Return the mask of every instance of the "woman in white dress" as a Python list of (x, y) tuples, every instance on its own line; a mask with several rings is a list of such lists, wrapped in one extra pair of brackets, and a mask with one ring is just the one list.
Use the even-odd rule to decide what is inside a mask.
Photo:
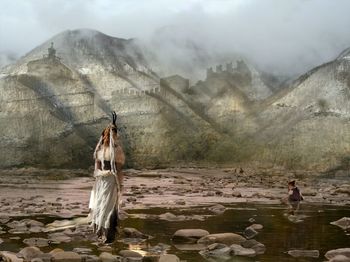
[(103, 131), (95, 150), (94, 155), (95, 165), (94, 176), (96, 179), (91, 193), (89, 206), (92, 223), (94, 230), (102, 241), (106, 243), (110, 243), (114, 241), (117, 230), (118, 214), (121, 200), (121, 196), (123, 185), (123, 177), (122, 168), (125, 162), (125, 157), (118, 134), (116, 123), (117, 116), (114, 111), (112, 114), (113, 122), (106, 127)]

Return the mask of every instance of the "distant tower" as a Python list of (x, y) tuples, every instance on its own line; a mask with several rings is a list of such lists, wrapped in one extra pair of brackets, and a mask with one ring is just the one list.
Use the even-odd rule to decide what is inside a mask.
[(48, 58), (51, 59), (56, 59), (56, 49), (54, 49), (53, 44), (53, 42), (51, 42), (51, 45), (48, 49)]
[(220, 73), (224, 70), (222, 70), (222, 65), (217, 65), (216, 68), (216, 73)]
[(207, 69), (207, 79), (213, 76), (214, 72), (212, 68), (213, 67), (211, 67)]
[(228, 63), (226, 65), (226, 71), (229, 73), (233, 73), (233, 66), (232, 62)]

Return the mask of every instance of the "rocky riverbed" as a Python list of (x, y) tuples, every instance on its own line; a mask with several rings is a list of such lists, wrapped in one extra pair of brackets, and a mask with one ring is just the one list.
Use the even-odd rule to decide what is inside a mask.
[[(237, 167), (225, 169), (201, 169), (195, 168), (155, 170), (126, 170), (122, 218), (118, 240), (112, 246), (99, 243), (86, 222), (90, 190), (94, 181), (89, 170), (52, 170), (24, 169), (2, 170), (0, 176), (0, 247), (2, 259), (6, 261), (178, 261), (201, 261), (234, 260), (251, 261), (271, 259), (282, 261), (295, 261), (295, 257), (302, 257), (308, 261), (325, 261), (324, 254), (330, 261), (337, 261), (333, 257), (349, 256), (349, 249), (334, 251), (340, 248), (350, 248), (349, 221), (345, 218), (350, 216), (350, 184), (348, 175), (342, 173), (330, 176), (309, 172), (296, 171), (292, 172), (281, 169), (258, 170)], [(297, 214), (290, 215), (283, 200), (286, 196), (286, 184), (289, 179), (295, 179), (305, 198)], [(59, 226), (66, 226), (61, 230), (54, 230), (54, 227), (48, 227), (49, 222)], [(344, 217), (339, 227), (329, 224)], [(332, 244), (327, 243), (327, 237), (332, 237)], [(295, 241), (298, 237), (306, 240)]]

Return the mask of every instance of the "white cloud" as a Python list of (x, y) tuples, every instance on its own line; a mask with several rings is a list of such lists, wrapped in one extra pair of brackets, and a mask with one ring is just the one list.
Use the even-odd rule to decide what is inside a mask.
[[(350, 8), (350, 1), (344, 0), (204, 0), (102, 0), (73, 0), (69, 1), (57, 0), (0, 0), (0, 52), (9, 51), (24, 54), (53, 35), (67, 29), (86, 28), (92, 28), (114, 36), (126, 38), (136, 37), (150, 40), (158, 35), (159, 31), (170, 30), (171, 42), (178, 37), (180, 42), (188, 38), (201, 45), (209, 52), (233, 52), (240, 53), (256, 62), (261, 68), (278, 72), (299, 73), (307, 69), (336, 57), (343, 49), (350, 46), (350, 35), (348, 31), (350, 24), (350, 17), (347, 12)], [(164, 45), (173, 45), (164, 38)], [(175, 53), (182, 52), (178, 49)]]

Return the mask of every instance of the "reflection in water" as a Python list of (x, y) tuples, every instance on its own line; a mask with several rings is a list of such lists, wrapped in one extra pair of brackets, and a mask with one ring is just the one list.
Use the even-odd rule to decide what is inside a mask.
[[(135, 244), (129, 244), (128, 247), (129, 250), (134, 251), (142, 255), (143, 256), (145, 256), (149, 254), (147, 253), (149, 252), (145, 251), (147, 245)], [(149, 245), (148, 246), (149, 248)]]
[[(255, 222), (264, 226), (255, 239), (266, 246), (266, 253), (253, 258), (240, 258), (236, 257), (227, 261), (296, 261), (293, 257), (289, 256), (286, 252), (293, 249), (314, 250), (320, 250), (320, 257), (311, 261), (324, 261), (324, 254), (329, 250), (339, 248), (349, 247), (350, 237), (341, 228), (331, 225), (330, 222), (335, 221), (343, 217), (350, 217), (350, 207), (340, 207), (314, 206), (303, 203), (294, 215), (289, 214), (289, 209), (282, 205), (266, 205), (240, 204), (229, 206), (224, 214), (208, 217), (203, 221), (194, 220), (184, 221), (169, 221), (156, 219), (157, 215), (167, 212), (189, 216), (198, 215), (208, 215), (208, 211), (204, 208), (196, 208), (176, 210), (161, 209), (129, 210), (134, 216), (122, 221), (121, 227), (133, 227), (152, 237), (144, 242), (120, 238), (112, 246), (112, 253), (117, 254), (120, 250), (129, 249), (144, 255), (155, 252), (175, 254), (183, 260), (192, 261), (204, 261), (198, 252), (202, 248), (198, 245), (184, 245), (172, 243), (171, 238), (176, 230), (188, 228), (201, 228), (213, 233), (221, 233), (230, 232), (242, 234), (245, 228), (251, 225), (250, 221), (253, 217)], [(30, 237), (47, 237), (45, 233), (31, 234), (18, 234), (19, 239), (9, 239), (15, 235), (9, 233), (5, 224), (0, 225), (6, 233), (0, 234), (5, 243), (0, 244), (0, 249), (17, 252), (25, 246), (23, 239)], [(64, 243), (41, 248), (45, 253), (57, 247), (68, 250), (78, 247), (88, 247), (98, 256), (101, 252), (94, 243), (86, 239), (78, 239), (68, 243)], [(54, 217), (32, 217), (47, 224), (58, 218)], [(145, 218), (144, 214), (152, 214), (152, 218)], [(138, 213), (142, 218), (137, 218)]]

